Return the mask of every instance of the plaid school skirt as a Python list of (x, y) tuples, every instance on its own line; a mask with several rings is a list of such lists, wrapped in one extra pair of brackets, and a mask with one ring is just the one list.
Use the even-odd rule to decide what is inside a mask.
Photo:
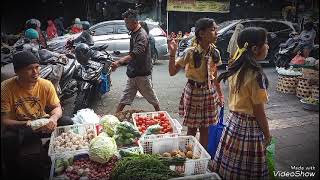
[(210, 125), (217, 123), (217, 98), (218, 98), (215, 88), (209, 89), (207, 84), (200, 86), (196, 86), (188, 81), (185, 87), (180, 100), (179, 110), (179, 114), (183, 119), (183, 125), (192, 128), (207, 127)]
[(233, 179), (268, 179), (268, 171), (266, 157), (266, 150), (263, 144), (263, 140), (264, 138), (263, 133), (258, 124), (255, 118), (249, 115), (241, 113), (235, 112), (230, 111), (229, 117), (227, 119), (225, 128), (223, 130), (222, 134), (213, 162), (213, 171), (217, 173), (224, 179), (230, 180)]

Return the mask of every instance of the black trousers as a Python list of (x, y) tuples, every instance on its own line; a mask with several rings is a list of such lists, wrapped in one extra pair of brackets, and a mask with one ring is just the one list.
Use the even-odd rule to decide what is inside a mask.
[[(51, 165), (51, 161), (47, 154), (48, 148), (43, 146), (42, 145), (41, 138), (50, 137), (50, 134), (46, 134), (34, 133), (31, 128), (25, 128), (23, 129), (5, 129), (3, 135), (1, 136), (2, 158), (2, 163), (5, 167), (5, 172), (1, 173), (7, 177), (1, 177), (4, 179), (29, 179), (38, 180), (48, 177)], [(73, 125), (73, 122), (70, 117), (64, 116), (57, 121), (57, 126)], [(48, 146), (48, 142), (46, 145)]]

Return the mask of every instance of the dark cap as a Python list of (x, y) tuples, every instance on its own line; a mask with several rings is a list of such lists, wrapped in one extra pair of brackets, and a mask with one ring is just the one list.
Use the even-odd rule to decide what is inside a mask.
[(13, 63), (14, 69), (15, 71), (21, 68), (23, 68), (31, 64), (35, 64), (35, 63), (39, 64), (39, 60), (33, 53), (26, 51), (20, 51), (22, 52), (15, 53), (13, 56)]

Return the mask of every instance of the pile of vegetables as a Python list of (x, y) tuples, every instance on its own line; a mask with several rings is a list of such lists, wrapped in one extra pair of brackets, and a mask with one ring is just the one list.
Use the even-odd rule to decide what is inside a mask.
[(139, 155), (144, 153), (143, 152), (140, 148), (141, 147), (131, 147), (127, 148), (123, 148), (119, 150), (119, 153), (121, 157), (126, 157)]
[[(115, 166), (118, 159), (116, 156), (112, 156), (108, 162), (104, 164), (98, 163), (90, 160), (88, 156), (86, 154), (80, 155), (79, 155), (77, 159), (76, 158), (62, 159), (56, 159), (55, 174), (56, 176), (52, 179), (62, 179), (79, 180), (77, 179), (84, 180), (99, 180), (103, 179), (106, 180), (110, 179), (110, 176), (112, 171)], [(67, 166), (63, 165), (65, 161), (70, 163)], [(73, 161), (73, 159), (76, 159), (76, 160)]]
[(120, 122), (117, 117), (116, 117), (112, 115), (105, 115), (100, 119), (100, 123), (103, 127), (104, 132), (106, 132), (111, 138), (114, 134), (114, 133), (116, 125), (120, 123)]
[(168, 117), (162, 112), (158, 113), (160, 114), (154, 116), (146, 115), (138, 115), (135, 117), (134, 118), (135, 123), (141, 133), (145, 133), (148, 128), (149, 127), (155, 125), (160, 125), (160, 134), (171, 133), (173, 132), (173, 129), (170, 122)]
[(133, 143), (141, 136), (138, 130), (132, 123), (124, 121), (124, 122), (119, 123), (115, 128), (115, 133), (114, 137), (116, 141), (118, 146), (128, 145)]
[(114, 138), (109, 137), (105, 132), (101, 133), (95, 138), (90, 142), (89, 151), (89, 155), (90, 159), (94, 161), (102, 164), (108, 162), (112, 156), (114, 156), (117, 152), (117, 146), (115, 141)]
[(121, 111), (113, 115), (115, 116), (121, 121), (127, 121), (133, 123), (132, 116), (133, 113), (137, 113), (144, 112), (143, 110), (139, 109), (133, 109), (129, 110)]
[(143, 154), (143, 155), (132, 156), (130, 157), (126, 157), (118, 161), (112, 173), (111, 179), (114, 180), (166, 180), (172, 178), (178, 177), (182, 176), (169, 168), (168, 163), (163, 163), (163, 162), (158, 156), (152, 155)]
[(304, 98), (303, 101), (308, 104), (319, 105), (319, 99), (311, 98), (313, 97), (306, 97), (308, 98)]
[(96, 137), (96, 134), (94, 129), (88, 129), (88, 127), (85, 131), (85, 132), (83, 135), (75, 133), (73, 130), (70, 130), (66, 132), (60, 133), (62, 134), (58, 136), (54, 139), (53, 144), (53, 149), (54, 153), (61, 153), (67, 151), (72, 151), (77, 150), (84, 149), (88, 148), (89, 144), (89, 143), (92, 139)]
[(176, 157), (180, 158), (179, 157), (191, 159), (199, 159), (200, 157), (196, 155), (193, 154), (195, 153), (191, 150), (193, 150), (193, 147), (190, 143), (188, 146), (187, 144), (184, 151), (182, 150), (175, 150), (170, 152), (166, 152), (162, 154), (161, 155), (161, 156), (166, 157)]

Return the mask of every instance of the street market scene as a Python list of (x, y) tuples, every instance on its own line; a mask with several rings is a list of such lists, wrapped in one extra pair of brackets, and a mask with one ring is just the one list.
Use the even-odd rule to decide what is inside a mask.
[(6, 3), (1, 20), (1, 179), (61, 180), (184, 180), (279, 179), (319, 179), (319, 1), (313, 0), (93, 0), (72, 1), (64, 0), (45, 0), (23, 1), (12, 0)]

